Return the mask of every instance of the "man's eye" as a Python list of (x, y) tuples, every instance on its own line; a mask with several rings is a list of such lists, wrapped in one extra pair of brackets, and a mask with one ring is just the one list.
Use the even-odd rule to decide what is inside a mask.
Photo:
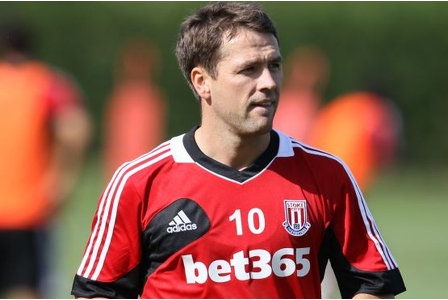
[(255, 71), (255, 67), (254, 66), (250, 66), (245, 68), (242, 70), (242, 73), (251, 73)]
[(269, 67), (271, 70), (280, 70), (282, 67), (281, 63), (271, 63)]

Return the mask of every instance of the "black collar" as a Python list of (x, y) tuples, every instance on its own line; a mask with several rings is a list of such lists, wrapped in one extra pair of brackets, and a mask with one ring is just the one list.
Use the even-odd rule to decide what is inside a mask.
[(269, 145), (265, 151), (253, 162), (253, 164), (241, 171), (236, 170), (233, 168), (223, 164), (205, 155), (199, 148), (194, 137), (194, 133), (198, 127), (197, 126), (183, 136), (183, 143), (186, 150), (193, 160), (205, 168), (220, 175), (241, 183), (251, 178), (263, 170), (277, 155), (279, 146), (279, 138), (277, 133), (273, 130), (271, 130), (271, 136)]

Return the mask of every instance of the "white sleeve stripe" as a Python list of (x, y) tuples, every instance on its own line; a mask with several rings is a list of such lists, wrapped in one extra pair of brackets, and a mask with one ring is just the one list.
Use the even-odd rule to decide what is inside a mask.
[[(98, 251), (101, 246), (103, 247), (94, 273), (91, 279), (96, 280), (103, 266), (106, 254), (107, 254), (113, 232), (116, 219), (116, 214), (118, 207), (120, 197), (125, 184), (129, 177), (145, 167), (170, 155), (169, 153), (161, 157), (160, 156), (155, 160), (151, 160), (143, 165), (135, 168), (131, 170), (131, 168), (137, 165), (141, 161), (135, 161), (125, 169), (124, 168), (118, 176), (123, 176), (116, 180), (112, 188), (112, 192), (109, 193), (106, 200), (107, 208), (104, 212), (101, 220), (102, 224), (100, 232), (95, 245), (92, 257), (96, 258)], [(86, 272), (89, 276), (94, 263), (97, 260), (93, 258)], [(108, 231), (103, 246), (102, 242), (107, 223), (108, 223)], [(110, 209), (111, 203), (113, 203), (110, 219), (108, 216)], [(108, 218), (109, 218), (109, 222), (107, 222)]]
[[(77, 274), (84, 277), (89, 277), (96, 259), (99, 248), (100, 248), (108, 218), (111, 202), (117, 188), (117, 186), (122, 180), (123, 175), (134, 167), (149, 159), (145, 166), (149, 165), (155, 162), (154, 157), (169, 149), (168, 141), (150, 152), (130, 162), (123, 164), (115, 173), (107, 187), (101, 199), (97, 215), (98, 220), (91, 234), (83, 259), (79, 268)], [(108, 243), (107, 247), (103, 247), (103, 251), (107, 252), (109, 244)], [(109, 230), (113, 230), (113, 223), (110, 224)], [(90, 263), (85, 270), (86, 264), (90, 258)], [(163, 156), (163, 158), (169, 156), (169, 152)], [(116, 209), (117, 205), (114, 204), (113, 208)], [(159, 158), (155, 161), (161, 160)]]
[[(101, 222), (107, 220), (108, 209), (110, 205), (109, 201), (111, 196), (108, 197), (108, 201), (106, 204), (107, 208), (105, 213), (104, 211), (105, 216), (101, 217), (103, 214), (103, 208), (106, 201), (106, 195), (109, 195), (109, 191), (112, 189), (115, 189), (117, 177), (121, 175), (125, 170), (130, 169), (133, 165), (138, 163), (139, 159), (144, 159), (151, 156), (154, 151), (147, 154), (138, 159), (131, 162), (126, 163), (120, 167), (114, 175), (112, 179), (107, 187), (101, 200), (100, 205), (97, 216), (98, 216), (98, 221), (91, 235), (90, 241), (82, 262), (78, 272), (81, 275), (84, 268), (86, 262), (89, 257), (95, 257), (99, 246), (99, 242), (102, 238), (103, 233), (104, 231), (105, 223)], [(98, 239), (95, 246), (94, 250), (91, 256), (89, 255), (91, 251), (93, 241), (94, 241), (97, 236), (97, 231), (100, 223), (102, 225)], [(84, 278), (89, 276), (95, 260), (92, 259), (87, 269), (83, 274)]]
[[(388, 270), (395, 269), (397, 265), (394, 259), (384, 241), (375, 222), (373, 220), (373, 216), (368, 208), (358, 185), (356, 185), (356, 194), (357, 192), (359, 206), (362, 207), (364, 213), (363, 214), (364, 222), (367, 228), (370, 228), (369, 224), (375, 233), (373, 235), (371, 231), (368, 232), (373, 241), (374, 241), (378, 251), (380, 252), (383, 259), (386, 263)], [(353, 183), (352, 173), (350, 174), (351, 179)]]
[[(354, 187), (357, 197), (358, 204), (360, 208), (361, 215), (368, 234), (371, 239), (374, 243), (377, 250), (383, 259), (388, 270), (396, 268), (397, 264), (379, 232), (375, 222), (367, 206), (359, 187), (356, 182), (353, 175), (347, 165), (341, 160), (337, 157), (323, 151), (315, 149), (309, 146), (305, 145), (301, 143), (294, 143), (294, 147), (300, 147), (305, 151), (312, 154), (323, 156), (333, 159), (337, 161), (343, 166), (347, 173)], [(373, 228), (374, 234), (372, 231)]]
[(345, 163), (338, 159), (343, 165), (349, 175), (355, 189), (357, 196), (359, 205), (362, 210), (362, 214), (366, 228), (371, 229), (375, 232), (373, 235), (371, 231), (368, 231), (369, 235), (375, 243), (376, 246), (387, 266), (388, 270), (394, 269), (398, 266), (390, 251), (381, 235), (379, 230), (369, 209), (363, 196), (362, 192), (353, 175)]
[(101, 271), (111, 242), (115, 224), (117, 212), (121, 194), (123, 190), (125, 184), (129, 178), (131, 176), (141, 170), (152, 164), (165, 158), (172, 154), (168, 152), (159, 156), (155, 159), (145, 163), (135, 168), (127, 173), (126, 174), (121, 182), (118, 190), (114, 197), (112, 213), (110, 218), (108, 230), (105, 242), (95, 271), (92, 276), (92, 280), (96, 280), (98, 277)]
[[(97, 234), (98, 227), (102, 220), (101, 216), (103, 212), (104, 203), (107, 195), (108, 195), (111, 188), (116, 185), (115, 182), (116, 178), (122, 173), (123, 173), (126, 168), (131, 167), (130, 164), (135, 162), (141, 158), (138, 158), (132, 162), (125, 163), (116, 171), (112, 179), (108, 185), (101, 200), (99, 208), (97, 215), (99, 220), (96, 225), (92, 232), (90, 240), (84, 256), (80, 266), (78, 270), (78, 274), (86, 277), (90, 275), (90, 272), (94, 262), (94, 260), (91, 260), (87, 270), (82, 274), (84, 268), (88, 258), (90, 258), (89, 254), (91, 250), (93, 242)], [(156, 148), (151, 152), (142, 156), (141, 159), (151, 156), (151, 154), (161, 148), (165, 144), (162, 144), (161, 147)], [(96, 248), (91, 256), (95, 257), (98, 250)], [(100, 238), (101, 240), (104, 229), (102, 229), (100, 233)], [(109, 207), (109, 204), (106, 205)]]
[[(100, 201), (100, 204), (97, 215), (97, 219), (98, 219), (90, 237), (88, 246), (80, 266), (78, 270), (78, 275), (85, 276), (83, 277), (88, 277), (93, 266), (94, 259), (91, 259), (88, 267), (84, 273), (82, 273), (85, 267), (85, 265), (88, 259), (91, 258), (90, 254), (93, 243), (97, 234), (98, 228), (100, 224), (102, 224), (101, 220), (102, 220), (103, 209), (105, 204), (105, 200), (106, 196), (109, 192), (118, 175), (123, 169), (129, 165), (129, 162), (121, 166), (115, 173), (112, 179), (108, 185)], [(93, 252), (92, 256), (96, 256), (97, 249)], [(102, 232), (100, 232), (100, 237), (102, 236)]]

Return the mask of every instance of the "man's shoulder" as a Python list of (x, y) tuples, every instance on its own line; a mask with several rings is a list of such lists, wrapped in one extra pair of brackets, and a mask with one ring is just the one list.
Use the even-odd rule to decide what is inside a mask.
[[(277, 157), (286, 157), (285, 164), (293, 165), (298, 164), (303, 168), (304, 167), (316, 170), (327, 170), (332, 172), (336, 169), (343, 171), (345, 168), (345, 163), (338, 157), (329, 152), (323, 150), (310, 145), (277, 131), (279, 133), (280, 139), (279, 151)], [(294, 159), (295, 163), (292, 162)]]
[(122, 172), (132, 172), (132, 174), (152, 172), (169, 164), (191, 163), (194, 162), (187, 152), (183, 143), (183, 138), (185, 134), (180, 134), (182, 135), (175, 136), (163, 142), (156, 147), (134, 159), (123, 164), (118, 170), (122, 169)]

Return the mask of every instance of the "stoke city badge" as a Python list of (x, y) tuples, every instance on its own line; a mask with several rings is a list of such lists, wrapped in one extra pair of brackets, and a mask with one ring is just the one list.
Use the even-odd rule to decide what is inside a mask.
[(284, 200), (284, 204), (285, 220), (282, 224), (288, 233), (294, 236), (301, 236), (305, 234), (311, 226), (307, 219), (307, 204), (306, 200)]

